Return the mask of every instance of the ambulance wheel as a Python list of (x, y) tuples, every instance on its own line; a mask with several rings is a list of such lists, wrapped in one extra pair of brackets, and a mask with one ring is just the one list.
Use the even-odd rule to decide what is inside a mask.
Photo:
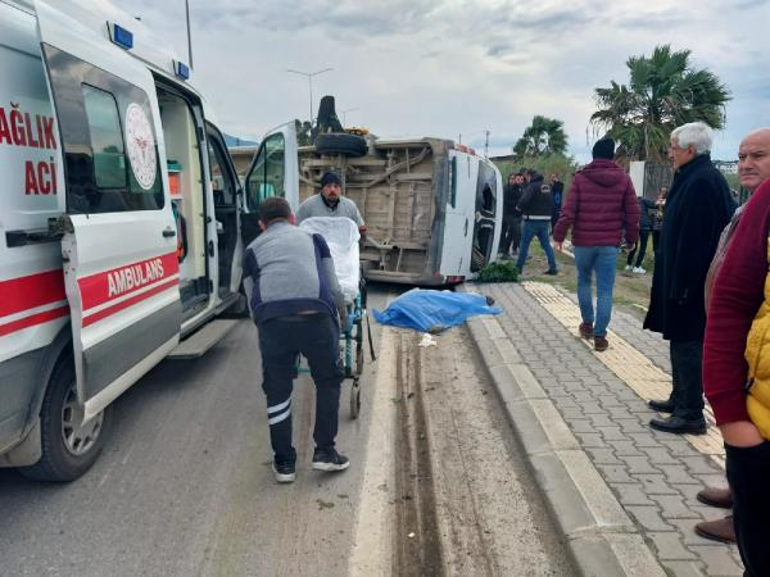
[(366, 155), (368, 150), (366, 139), (357, 135), (345, 133), (323, 133), (316, 136), (315, 147), (317, 153), (324, 154), (340, 154), (353, 157), (360, 157)]
[(20, 468), (20, 472), (26, 477), (36, 480), (58, 482), (72, 481), (87, 472), (101, 453), (107, 432), (111, 411), (109, 407), (85, 425), (81, 426), (83, 411), (77, 400), (75, 369), (71, 361), (59, 362), (54, 372), (48, 386), (40, 413), (42, 457), (35, 465)]
[(360, 415), (361, 401), (361, 393), (360, 386), (356, 378), (351, 386), (349, 399), (350, 407), (350, 414), (352, 419), (356, 419)]

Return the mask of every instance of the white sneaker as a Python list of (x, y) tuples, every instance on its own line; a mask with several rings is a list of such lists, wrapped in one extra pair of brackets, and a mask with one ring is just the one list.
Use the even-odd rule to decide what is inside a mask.
[(626, 265), (625, 268), (625, 272), (631, 272), (633, 268), (632, 265)]
[(633, 267), (633, 272), (639, 274), (645, 274), (646, 272), (646, 270), (641, 267), (635, 267), (634, 269)]

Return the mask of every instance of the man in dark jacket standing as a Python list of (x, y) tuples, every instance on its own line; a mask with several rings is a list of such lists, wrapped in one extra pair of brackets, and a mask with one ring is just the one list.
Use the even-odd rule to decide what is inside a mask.
[(666, 202), (666, 210), (654, 272), (649, 310), (644, 323), (645, 328), (663, 334), (664, 339), (669, 340), (673, 382), (672, 391), (668, 400), (649, 400), (650, 407), (660, 412), (671, 413), (671, 417), (651, 420), (650, 426), (663, 432), (701, 434), (707, 432), (703, 412), (702, 355), (706, 318), (704, 304), (704, 286), (707, 272), (723, 229), (730, 221), (734, 208), (726, 180), (711, 162), (710, 153), (714, 132), (703, 122), (684, 124), (672, 132), (669, 154), (675, 174)]
[(537, 237), (549, 263), (549, 268), (544, 274), (554, 275), (558, 273), (554, 253), (549, 240), (550, 221), (553, 210), (553, 200), (551, 184), (545, 182), (543, 176), (533, 169), (526, 169), (524, 176), (527, 183), (517, 209), (523, 216), (523, 224), (522, 241), (517, 263), (517, 268), (522, 271), (528, 255), (529, 246), (533, 238)]
[[(608, 348), (606, 335), (611, 316), (617, 257), (625, 233), (625, 242), (632, 246), (636, 243), (639, 229), (639, 210), (633, 185), (628, 175), (613, 161), (615, 143), (610, 137), (596, 141), (592, 152), (594, 160), (575, 175), (572, 185), (553, 235), (556, 249), (560, 251), (568, 229), (572, 227), (572, 240), (578, 277), (578, 297), (582, 320), (579, 329), (581, 337), (587, 339), (593, 338), (595, 350), (602, 352)], [(596, 274), (597, 296), (595, 324), (592, 297), (592, 277)]]
[(503, 227), (499, 250), (499, 255), (506, 259), (510, 258), (509, 252), (512, 248), (514, 253), (518, 251), (521, 238), (521, 215), (517, 212), (516, 207), (521, 198), (522, 192), (521, 188), (522, 176), (520, 172), (509, 174), (508, 183), (504, 188), (503, 193), (504, 200), (503, 217)]

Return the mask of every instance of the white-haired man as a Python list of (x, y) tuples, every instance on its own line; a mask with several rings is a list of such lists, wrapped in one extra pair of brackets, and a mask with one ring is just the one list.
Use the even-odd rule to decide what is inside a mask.
[(643, 327), (663, 334), (664, 339), (669, 340), (673, 385), (669, 400), (649, 400), (650, 407), (661, 412), (671, 413), (671, 417), (651, 419), (650, 426), (655, 429), (672, 433), (704, 434), (707, 430), (703, 414), (702, 354), (706, 320), (704, 298), (704, 285), (708, 269), (717, 247), (721, 232), (730, 220), (735, 207), (726, 180), (709, 159), (714, 132), (703, 122), (695, 122), (678, 127), (671, 134), (669, 156), (675, 172), (673, 182), (667, 197), (665, 214), (653, 278), (650, 305)]

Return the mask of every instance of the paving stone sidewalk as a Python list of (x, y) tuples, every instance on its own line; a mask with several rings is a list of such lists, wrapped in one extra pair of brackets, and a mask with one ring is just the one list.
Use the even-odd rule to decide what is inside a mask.
[[(656, 414), (646, 406), (645, 401), (597, 357), (576, 335), (577, 327), (568, 330), (520, 284), (483, 285), (483, 292), (493, 297), (506, 311), (496, 318), (525, 363), (536, 377), (593, 463), (668, 572), (677, 576), (740, 576), (742, 571), (737, 548), (697, 537), (693, 528), (698, 521), (721, 518), (726, 511), (704, 506), (696, 500), (696, 493), (706, 486), (725, 486), (724, 471), (707, 455), (701, 454), (685, 438), (651, 430), (646, 423)], [(642, 330), (640, 321), (631, 315), (614, 310), (611, 330), (670, 376), (667, 343), (654, 334)]]

